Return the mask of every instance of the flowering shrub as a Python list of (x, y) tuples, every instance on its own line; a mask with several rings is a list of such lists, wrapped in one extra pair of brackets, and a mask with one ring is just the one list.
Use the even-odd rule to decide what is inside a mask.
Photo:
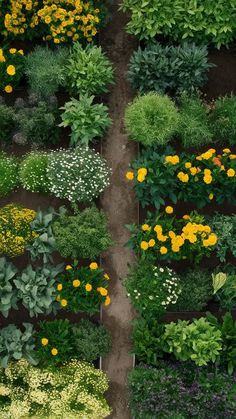
[(11, 364), (5, 369), (0, 369), (1, 396), (0, 415), (2, 419), (28, 417), (44, 417), (50, 419), (60, 418), (75, 419), (102, 419), (110, 414), (110, 410), (103, 395), (108, 388), (108, 381), (105, 374), (101, 371), (96, 369), (91, 365), (87, 363), (74, 360), (64, 364), (59, 368), (54, 370), (40, 369), (33, 367), (24, 360), (19, 361)]
[(32, 242), (37, 235), (32, 230), (30, 224), (34, 219), (36, 215), (36, 211), (14, 204), (9, 204), (0, 209), (0, 254), (7, 255), (11, 257), (17, 256), (24, 253), (25, 247), (31, 242)]
[(4, 153), (0, 152), (0, 197), (2, 197), (6, 195), (18, 187), (18, 160), (13, 156), (8, 156)]
[(0, 48), (0, 72), (1, 76), (0, 81), (0, 90), (8, 93), (12, 93), (13, 89), (17, 87), (23, 75), (24, 71), (24, 56), (23, 58), (24, 53), (22, 49), (18, 50), (15, 48), (5, 49), (7, 48)]
[(205, 224), (205, 217), (193, 212), (189, 216), (185, 216), (181, 219), (163, 214), (148, 214), (148, 218), (142, 226), (130, 225), (131, 237), (128, 242), (128, 247), (135, 249), (139, 254), (141, 251), (141, 257), (162, 260), (177, 260), (186, 259), (193, 260), (197, 263), (204, 256), (209, 256), (214, 249), (217, 242), (217, 237), (212, 230), (210, 226)]
[(195, 203), (199, 208), (209, 203), (215, 198), (217, 203), (222, 204), (225, 200), (232, 204), (236, 204), (236, 184), (235, 180), (236, 170), (236, 154), (233, 154), (230, 149), (223, 149), (222, 154), (217, 154), (216, 149), (210, 149), (199, 155), (187, 154), (183, 153), (178, 156), (172, 149), (168, 149), (164, 154), (152, 149), (142, 151), (140, 156), (132, 165), (133, 170), (126, 174), (127, 178), (135, 181), (135, 191), (140, 202), (143, 207), (149, 204), (154, 204), (157, 209), (168, 199), (175, 203), (179, 200)]
[(110, 298), (108, 294), (108, 284), (109, 276), (104, 273), (103, 269), (99, 268), (96, 262), (92, 262), (88, 267), (80, 267), (75, 264), (72, 268), (71, 264), (67, 266), (65, 272), (58, 277), (57, 292), (57, 300), (62, 308), (66, 308), (71, 311), (76, 313), (81, 312), (87, 312), (91, 314), (99, 311), (101, 303), (107, 306), (110, 304)]
[(25, 156), (20, 165), (19, 175), (22, 186), (27, 190), (34, 192), (39, 192), (43, 193), (48, 192), (47, 166), (48, 164), (48, 154), (43, 152), (32, 152)]

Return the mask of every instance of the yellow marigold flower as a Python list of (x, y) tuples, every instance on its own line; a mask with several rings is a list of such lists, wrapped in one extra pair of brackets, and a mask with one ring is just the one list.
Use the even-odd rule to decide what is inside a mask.
[(181, 182), (186, 183), (189, 181), (189, 175), (184, 173), (185, 172), (179, 172), (177, 175), (178, 178)]
[(137, 176), (138, 183), (139, 182), (141, 183), (145, 180), (145, 176), (144, 176), (140, 174)]
[(147, 169), (142, 167), (143, 168), (139, 168), (138, 170), (138, 174), (145, 176), (147, 175)]
[(109, 275), (106, 273), (105, 272), (104, 277), (107, 281), (108, 280), (110, 279)]
[(236, 159), (236, 155), (234, 154), (230, 154), (229, 156), (230, 160), (232, 160)]
[(173, 155), (175, 156), (166, 156), (165, 158), (165, 162), (168, 163), (175, 165), (179, 163), (179, 156), (177, 155)]
[(154, 247), (156, 242), (155, 241), (154, 239), (150, 239), (148, 243), (149, 247)]
[(186, 162), (185, 164), (185, 168), (189, 169), (189, 167), (190, 169), (192, 165), (191, 162)]
[(223, 151), (225, 153), (231, 153), (231, 150), (228, 148), (224, 148)]
[(165, 208), (165, 212), (168, 214), (172, 214), (173, 212), (173, 207), (172, 206), (168, 206)]
[(175, 238), (176, 236), (175, 232), (171, 230), (170, 230), (168, 234), (171, 239)]
[(161, 234), (163, 230), (161, 225), (157, 225), (154, 227), (154, 231), (158, 234)]
[(16, 72), (15, 66), (13, 65), (9, 65), (6, 70), (7, 74), (11, 76), (14, 76)]
[(75, 288), (80, 286), (81, 283), (80, 280), (76, 279), (74, 280), (73, 281), (73, 287), (75, 287)]
[(142, 241), (140, 245), (141, 249), (143, 250), (147, 250), (149, 246), (148, 243), (149, 242), (143, 241)]
[(61, 283), (57, 285), (57, 290), (60, 291), (62, 290), (63, 286)]
[(191, 175), (193, 176), (197, 174), (198, 173), (198, 169), (195, 167), (191, 167), (190, 170)]
[(15, 54), (17, 52), (16, 48), (10, 48), (9, 50), (10, 54)]
[(101, 287), (100, 286), (99, 291), (102, 296), (107, 296), (108, 292), (105, 288)]
[(44, 346), (48, 345), (48, 339), (46, 338), (42, 338), (41, 340), (41, 344)]
[(151, 229), (151, 227), (147, 224), (143, 224), (142, 226), (142, 230), (145, 231), (150, 231)]
[(213, 154), (217, 152), (216, 151), (214, 148), (210, 148), (208, 151), (208, 152)]
[(169, 251), (168, 250), (165, 246), (161, 246), (160, 251), (160, 253), (164, 255), (165, 254)]
[(206, 175), (206, 177), (205, 175), (203, 179), (206, 184), (211, 184), (213, 179), (212, 180), (212, 176), (208, 175)]
[(126, 174), (126, 179), (129, 180), (133, 180), (134, 178), (134, 173), (132, 171), (128, 171)]
[(4, 89), (5, 92), (8, 93), (12, 93), (13, 89), (11, 85), (6, 85)]
[(231, 168), (227, 170), (227, 176), (230, 177), (234, 177), (235, 175), (235, 170)]
[(111, 300), (109, 296), (107, 294), (104, 305), (106, 306), (110, 305)]
[(91, 262), (93, 263), (90, 263), (89, 267), (91, 270), (95, 270), (98, 269), (98, 264), (96, 262)]
[(214, 196), (213, 192), (212, 194), (211, 192), (208, 197), (210, 199), (208, 200), (213, 200)]
[(69, 270), (73, 269), (71, 265), (67, 265), (65, 268), (65, 270)]
[(172, 246), (172, 251), (176, 253), (179, 252), (180, 248), (179, 246), (175, 245)]
[(85, 285), (85, 288), (88, 293), (89, 292), (92, 290), (92, 285), (88, 283)]
[(191, 217), (187, 214), (185, 214), (185, 216), (184, 214), (182, 218), (185, 220), (191, 219), (189, 218)]
[(55, 356), (58, 354), (58, 350), (56, 348), (52, 348), (51, 353), (54, 357)]
[(62, 299), (61, 302), (60, 302), (62, 307), (66, 307), (68, 303), (66, 299)]

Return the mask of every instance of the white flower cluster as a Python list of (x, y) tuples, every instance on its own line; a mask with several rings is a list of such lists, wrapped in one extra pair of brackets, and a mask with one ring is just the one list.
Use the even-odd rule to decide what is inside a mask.
[(180, 293), (181, 293), (180, 282), (179, 278), (177, 277), (175, 272), (169, 268), (157, 268), (156, 265), (153, 269), (155, 278), (160, 276), (159, 272), (164, 273), (165, 271), (165, 276), (162, 277), (162, 284), (163, 288), (165, 291), (166, 296), (161, 302), (161, 306), (162, 304), (165, 308), (167, 307), (171, 304), (176, 304), (177, 301)]

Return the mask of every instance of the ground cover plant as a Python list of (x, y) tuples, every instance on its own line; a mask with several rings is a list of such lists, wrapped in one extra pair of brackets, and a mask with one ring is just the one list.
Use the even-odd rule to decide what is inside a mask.
[(17, 189), (18, 185), (18, 159), (13, 156), (8, 155), (2, 152), (0, 152), (0, 197), (2, 197)]

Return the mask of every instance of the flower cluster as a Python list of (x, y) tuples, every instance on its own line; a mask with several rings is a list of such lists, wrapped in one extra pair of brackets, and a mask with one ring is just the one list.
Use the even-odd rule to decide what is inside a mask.
[(0, 82), (0, 90), (8, 93), (12, 93), (13, 88), (17, 87), (23, 75), (24, 69), (24, 53), (22, 49), (17, 50), (16, 48), (0, 48), (0, 75), (1, 73)]
[(37, 233), (33, 232), (30, 226), (36, 215), (36, 212), (30, 209), (24, 208), (18, 205), (10, 204), (0, 209), (0, 253), (13, 257), (24, 253), (25, 247), (31, 242), (32, 242), (37, 235)]
[(76, 313), (81, 312), (96, 313), (99, 309), (101, 304), (108, 306), (110, 303), (110, 298), (107, 291), (109, 278), (108, 274), (104, 273), (103, 269), (99, 268), (96, 262), (92, 262), (88, 267), (80, 267), (75, 264), (74, 266), (68, 265), (66, 266), (65, 273), (60, 275), (58, 279), (57, 289), (58, 293), (56, 298), (61, 307)]

